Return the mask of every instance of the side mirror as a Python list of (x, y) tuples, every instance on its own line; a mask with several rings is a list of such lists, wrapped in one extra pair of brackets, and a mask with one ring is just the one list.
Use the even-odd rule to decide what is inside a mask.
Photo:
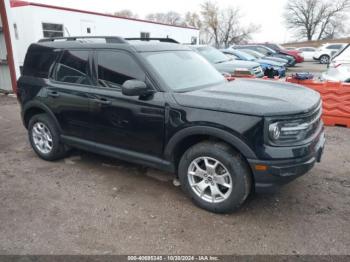
[(148, 88), (145, 82), (137, 80), (128, 80), (124, 82), (122, 86), (122, 94), (128, 96), (140, 96), (149, 94), (151, 90)]

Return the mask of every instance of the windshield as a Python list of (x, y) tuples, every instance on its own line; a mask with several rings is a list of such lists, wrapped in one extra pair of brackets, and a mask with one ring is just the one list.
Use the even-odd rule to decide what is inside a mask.
[[(260, 46), (258, 47), (262, 50), (264, 50), (264, 54), (268, 54), (269, 53), (273, 54), (278, 53), (276, 51), (266, 46), (262, 46), (261, 48)], [(260, 53), (260, 50), (259, 51)]]
[(232, 60), (226, 56), (220, 51), (212, 47), (208, 47), (210, 46), (206, 47), (199, 47), (195, 49), (202, 55), (210, 62), (214, 64), (222, 63), (228, 61)]
[(235, 53), (239, 56), (243, 57), (244, 59), (248, 61), (253, 61), (257, 59), (254, 57), (254, 56), (247, 53), (243, 51), (235, 50)]
[(264, 57), (264, 55), (259, 53), (252, 50), (246, 49), (242, 49), (242, 52), (249, 54), (255, 57), (256, 58), (260, 58)]
[(164, 82), (173, 90), (183, 91), (187, 89), (198, 88), (226, 82), (225, 78), (207, 61), (197, 53), (192, 51), (168, 51), (166, 52), (148, 52), (142, 54)]

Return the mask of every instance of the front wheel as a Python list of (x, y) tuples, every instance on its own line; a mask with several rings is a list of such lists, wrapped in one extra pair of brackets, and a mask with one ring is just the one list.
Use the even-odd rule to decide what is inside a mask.
[(183, 190), (190, 196), (196, 205), (212, 212), (219, 213), (227, 213), (238, 209), (250, 193), (251, 185), (251, 174), (246, 164), (239, 154), (229, 146), (223, 143), (213, 142), (202, 142), (192, 147), (185, 152), (180, 161), (179, 168), (179, 176)]
[(330, 60), (330, 57), (327, 55), (322, 55), (320, 58), (320, 63), (323, 64), (328, 64)]

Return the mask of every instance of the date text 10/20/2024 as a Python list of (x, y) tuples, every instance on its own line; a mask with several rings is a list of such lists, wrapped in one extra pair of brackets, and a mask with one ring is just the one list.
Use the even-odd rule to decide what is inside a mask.
[(129, 256), (127, 257), (128, 261), (218, 261), (219, 259), (218, 257), (214, 256), (207, 256), (203, 255), (197, 256), (178, 256), (174, 255), (158, 256), (153, 256), (149, 255), (151, 256)]

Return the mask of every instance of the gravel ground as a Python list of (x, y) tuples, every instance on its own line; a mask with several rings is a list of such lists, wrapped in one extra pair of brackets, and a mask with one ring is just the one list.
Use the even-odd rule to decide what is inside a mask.
[(327, 144), (322, 163), (317, 165), (310, 173), (285, 186), (275, 194), (251, 196), (238, 212), (228, 215), (216, 215), (195, 207), (179, 188), (173, 186), (171, 175), (116, 160), (78, 151), (74, 152), (69, 158), (55, 162), (47, 162), (38, 158), (30, 148), (25, 130), (20, 121), (19, 107), (15, 99), (0, 95), (0, 254), (202, 254), (350, 254), (350, 129), (335, 127), (326, 128)]

